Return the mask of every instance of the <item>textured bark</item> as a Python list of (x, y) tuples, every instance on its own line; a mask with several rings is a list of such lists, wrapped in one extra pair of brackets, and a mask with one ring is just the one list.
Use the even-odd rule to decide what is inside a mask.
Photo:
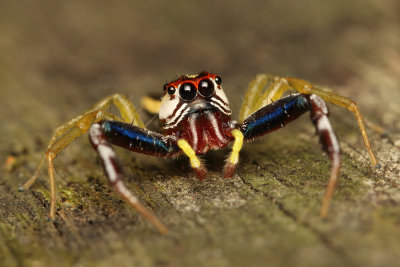
[[(303, 1), (258, 1), (242, 6), (232, 3), (226, 6), (213, 0), (208, 3), (161, 3), (151, 8), (143, 4), (99, 1), (95, 4), (47, 1), (19, 4), (2, 2), (0, 9), (0, 160), (3, 165), (0, 178), (0, 261), (2, 266), (94, 266), (203, 266), (317, 265), (330, 266), (396, 266), (400, 261), (399, 133), (400, 63), (399, 6), (398, 1), (332, 1)], [(247, 84), (256, 72), (269, 72), (293, 76), (326, 85), (357, 102), (365, 118), (390, 130), (390, 135), (383, 136), (369, 129), (369, 135), (381, 167), (373, 170), (355, 121), (350, 112), (331, 106), (331, 121), (340, 139), (343, 152), (342, 171), (327, 220), (321, 220), (318, 215), (329, 173), (329, 162), (320, 147), (308, 114), (280, 130), (244, 147), (236, 175), (231, 179), (223, 179), (221, 172), (228, 150), (209, 153), (205, 159), (210, 171), (209, 178), (201, 182), (191, 172), (186, 159), (164, 160), (130, 153), (118, 148), (117, 153), (124, 167), (128, 186), (170, 229), (170, 235), (162, 236), (109, 188), (96, 155), (85, 136), (76, 141), (56, 158), (58, 201), (55, 223), (47, 221), (49, 205), (49, 186), (45, 170), (31, 190), (21, 193), (16, 189), (32, 175), (53, 129), (61, 123), (83, 112), (97, 100), (115, 92), (126, 94), (137, 107), (142, 96), (150, 92), (161, 92), (163, 83), (183, 73), (197, 72), (204, 69), (219, 73), (236, 115)]]

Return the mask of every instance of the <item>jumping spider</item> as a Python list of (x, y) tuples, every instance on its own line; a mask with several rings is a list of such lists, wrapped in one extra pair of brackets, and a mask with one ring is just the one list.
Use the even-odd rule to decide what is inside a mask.
[[(141, 204), (137, 198), (124, 184), (121, 170), (111, 145), (117, 145), (132, 151), (159, 157), (168, 157), (184, 154), (190, 159), (190, 164), (200, 180), (206, 178), (206, 170), (197, 155), (222, 148), (233, 142), (232, 151), (225, 165), (223, 173), (226, 178), (232, 177), (239, 161), (239, 153), (242, 147), (243, 141), (249, 141), (283, 127), (309, 110), (312, 121), (320, 138), (322, 145), (332, 162), (329, 181), (322, 205), (321, 216), (326, 218), (329, 205), (340, 170), (341, 159), (339, 143), (328, 119), (328, 111), (325, 101), (344, 107), (353, 113), (356, 119), (373, 165), (377, 164), (368, 139), (362, 118), (357, 106), (353, 101), (315, 86), (303, 80), (263, 74), (257, 76), (250, 84), (241, 107), (238, 121), (232, 120), (230, 106), (221, 85), (222, 79), (217, 75), (205, 72), (194, 75), (185, 75), (174, 81), (168, 83), (163, 87), (164, 94), (161, 103), (148, 98), (143, 100), (147, 109), (158, 112), (161, 125), (161, 133), (147, 130), (134, 107), (126, 97), (116, 94), (102, 99), (87, 112), (74, 118), (58, 127), (52, 137), (34, 175), (20, 189), (27, 189), (36, 181), (43, 163), (47, 161), (51, 192), (50, 218), (55, 219), (56, 193), (53, 162), (55, 157), (71, 142), (88, 131), (90, 140), (102, 160), (105, 172), (111, 185), (124, 199), (163, 233), (167, 233), (167, 228), (146, 208)], [(108, 113), (107, 109), (113, 103), (119, 110), (121, 117)], [(285, 92), (291, 90), (297, 92), (284, 96)]]

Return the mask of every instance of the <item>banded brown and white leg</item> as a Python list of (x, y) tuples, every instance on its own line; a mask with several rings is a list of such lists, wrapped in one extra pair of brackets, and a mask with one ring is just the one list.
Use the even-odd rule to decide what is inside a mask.
[(166, 227), (159, 221), (157, 217), (141, 204), (137, 198), (126, 186), (123, 181), (122, 176), (122, 170), (117, 162), (115, 153), (107, 139), (102, 128), (102, 124), (96, 123), (91, 126), (89, 133), (90, 140), (93, 146), (98, 153), (101, 159), (107, 177), (112, 188), (134, 208), (143, 216), (155, 226), (161, 233), (166, 234), (168, 231)]
[(311, 111), (311, 118), (319, 135), (324, 149), (327, 153), (332, 162), (330, 178), (323, 202), (321, 212), (321, 217), (326, 217), (328, 211), (330, 199), (331, 199), (340, 170), (340, 150), (338, 141), (328, 120), (328, 110), (325, 103), (322, 98), (314, 94), (308, 95), (302, 94), (288, 96), (280, 99), (262, 108), (251, 115), (240, 125), (239, 129), (243, 134), (245, 140), (251, 140), (255, 138), (269, 133), (283, 127), (288, 123), (296, 119), (307, 111)]
[[(63, 149), (77, 138), (87, 132), (93, 122), (107, 119), (108, 120), (124, 121), (135, 124), (144, 126), (134, 107), (126, 97), (115, 93), (114, 95), (104, 98), (96, 104), (87, 112), (68, 121), (56, 128), (48, 144), (46, 152), (43, 155), (33, 176), (22, 186), (18, 189), (21, 191), (29, 189), (39, 177), (40, 171), (45, 161), (47, 162), (49, 177), (51, 194), (50, 195), (50, 206), (49, 217), (54, 220), (55, 216), (55, 209), (56, 195), (53, 160)], [(111, 105), (112, 102), (115, 105), (123, 118), (121, 119), (116, 116), (105, 111), (106, 108)]]
[[(357, 105), (354, 101), (321, 88), (319, 86), (313, 85), (306, 81), (300, 79), (275, 76), (268, 74), (258, 74), (250, 84), (246, 93), (246, 95), (240, 111), (239, 121), (241, 122), (249, 115), (261, 108), (277, 100), (288, 90), (294, 90), (303, 94), (315, 94), (321, 97), (327, 102), (341, 106), (352, 112), (355, 117), (361, 132), (365, 145), (370, 156), (371, 162), (373, 166), (377, 166), (377, 161), (370, 144), (362, 117)], [(265, 92), (263, 93), (264, 88), (266, 88)]]
[(329, 112), (325, 102), (324, 102), (322, 98), (314, 94), (307, 96), (312, 106), (310, 117), (315, 126), (317, 132), (320, 138), (320, 141), (324, 150), (325, 150), (331, 160), (331, 167), (330, 176), (327, 188), (324, 197), (321, 209), (320, 217), (325, 218), (328, 214), (329, 204), (333, 194), (340, 171), (341, 160), (340, 149), (339, 143), (330, 123), (328, 119)]
[(329, 102), (339, 106), (341, 106), (352, 112), (355, 117), (361, 132), (365, 145), (370, 156), (371, 163), (374, 167), (377, 166), (377, 161), (375, 156), (372, 150), (364, 123), (361, 114), (357, 105), (355, 102), (349, 99), (333, 93), (322, 89), (317, 86), (312, 85), (306, 81), (298, 79), (292, 78), (286, 78), (290, 86), (300, 93), (307, 94), (315, 94), (319, 96), (327, 102)]

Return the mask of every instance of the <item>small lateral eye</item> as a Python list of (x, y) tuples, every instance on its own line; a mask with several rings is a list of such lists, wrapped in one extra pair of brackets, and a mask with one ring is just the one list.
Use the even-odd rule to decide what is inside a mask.
[(215, 79), (216, 84), (220, 85), (222, 82), (222, 80), (220, 76), (216, 76)]
[(170, 86), (167, 84), (166, 83), (163, 87), (164, 92), (168, 92), (169, 95), (171, 95), (175, 94), (176, 90), (175, 87), (171, 86)]
[(169, 86), (167, 90), (169, 95), (171, 95), (175, 94), (176, 90), (173, 86), (170, 86), (170, 88)]
[(195, 98), (197, 94), (197, 90), (193, 84), (191, 83), (185, 83), (181, 85), (179, 89), (179, 94), (182, 100), (186, 101), (190, 101), (194, 99)]
[(199, 94), (204, 97), (210, 97), (214, 92), (214, 84), (208, 79), (204, 79), (200, 81), (198, 86)]

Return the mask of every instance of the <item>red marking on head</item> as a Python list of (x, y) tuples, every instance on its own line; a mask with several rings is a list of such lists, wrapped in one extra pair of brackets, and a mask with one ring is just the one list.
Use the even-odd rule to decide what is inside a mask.
[[(178, 88), (181, 84), (186, 83), (192, 83), (196, 88), (197, 90), (200, 81), (206, 78), (213, 80), (215, 80), (216, 77), (220, 77), (219, 76), (211, 73), (206, 72), (202, 72), (196, 75), (185, 75), (180, 77), (176, 80), (170, 82), (165, 85), (164, 88), (175, 87), (173, 88)], [(217, 89), (221, 89), (220, 85), (217, 85)], [(163, 93), (166, 93), (166, 89), (165, 92)]]

